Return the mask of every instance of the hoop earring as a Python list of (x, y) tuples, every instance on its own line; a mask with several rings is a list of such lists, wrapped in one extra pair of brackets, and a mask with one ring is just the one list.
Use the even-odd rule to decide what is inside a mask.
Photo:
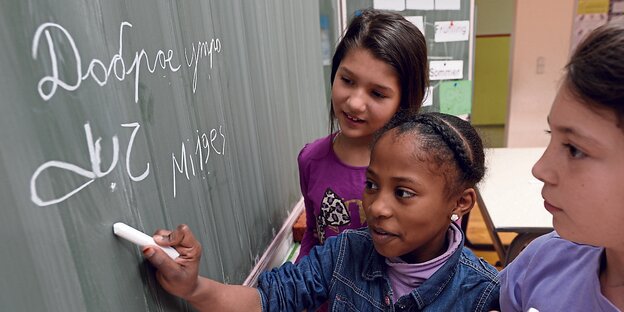
[(454, 222), (458, 220), (459, 218), (460, 217), (456, 214), (452, 214), (450, 218), (451, 221)]

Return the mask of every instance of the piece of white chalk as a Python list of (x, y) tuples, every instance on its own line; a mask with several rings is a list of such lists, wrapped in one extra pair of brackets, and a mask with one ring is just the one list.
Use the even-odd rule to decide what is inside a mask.
[(152, 237), (126, 224), (121, 222), (113, 223), (113, 230), (114, 234), (140, 246), (155, 246), (160, 248), (168, 254), (174, 260), (180, 255), (174, 248), (170, 247), (165, 247), (157, 245)]

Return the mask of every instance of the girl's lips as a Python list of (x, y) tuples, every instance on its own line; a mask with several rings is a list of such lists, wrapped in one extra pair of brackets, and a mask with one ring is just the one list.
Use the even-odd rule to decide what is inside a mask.
[(544, 203), (545, 209), (552, 214), (563, 211), (563, 210), (557, 207), (552, 205), (545, 200)]
[(397, 235), (392, 233), (387, 232), (380, 228), (369, 227), (369, 231), (374, 241), (376, 241), (380, 243), (384, 243), (393, 238), (397, 237)]
[(365, 121), (362, 119), (358, 119), (360, 118), (355, 117), (343, 112), (343, 114), (348, 121), (355, 123), (362, 123)]

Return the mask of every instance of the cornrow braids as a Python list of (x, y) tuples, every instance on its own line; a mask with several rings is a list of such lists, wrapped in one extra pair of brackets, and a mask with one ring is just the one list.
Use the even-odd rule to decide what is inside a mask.
[(389, 130), (397, 128), (397, 135), (418, 134), (418, 149), (417, 154), (421, 157), (433, 162), (440, 168), (450, 185), (449, 194), (461, 188), (473, 187), (483, 178), (485, 171), (483, 145), (481, 140), (475, 129), (466, 121), (451, 115), (440, 113), (428, 113), (418, 114), (400, 113), (395, 116), (385, 127), (376, 134), (373, 144), (385, 133)]
[(416, 119), (415, 122), (431, 127), (443, 140), (453, 153), (454, 157), (457, 162), (458, 166), (462, 171), (465, 178), (467, 178), (473, 175), (473, 169), (471, 165), (472, 161), (470, 154), (469, 156), (470, 147), (466, 145), (460, 133), (450, 125), (441, 117), (436, 116), (436, 114), (419, 115)]

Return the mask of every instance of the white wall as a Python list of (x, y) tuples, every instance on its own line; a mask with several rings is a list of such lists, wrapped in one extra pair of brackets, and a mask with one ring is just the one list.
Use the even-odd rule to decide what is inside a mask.
[(516, 13), (512, 35), (510, 78), (510, 96), (505, 134), (506, 146), (511, 147), (538, 147), (547, 145), (549, 138), (543, 133), (547, 126), (546, 118), (560, 82), (564, 68), (570, 53), (570, 47), (575, 1), (569, 0), (516, 0)]

